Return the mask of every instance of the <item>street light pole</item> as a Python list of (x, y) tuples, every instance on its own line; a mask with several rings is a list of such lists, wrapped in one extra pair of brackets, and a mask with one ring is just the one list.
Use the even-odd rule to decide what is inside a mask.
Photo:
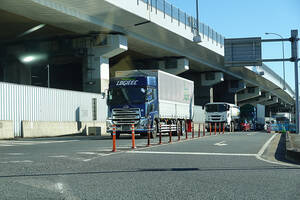
[(48, 82), (47, 80), (48, 84), (48, 88), (50, 88), (50, 65), (48, 63), (47, 67), (48, 71), (48, 80), (47, 78)]
[(298, 77), (298, 39), (299, 41), (298, 34), (298, 30), (292, 30), (291, 33), (291, 38), (292, 46), (291, 44), (292, 50), (292, 60), (294, 61), (295, 79), (295, 98), (296, 102), (295, 104), (296, 110), (295, 114), (296, 128), (296, 134), (300, 134), (299, 129), (299, 109), (299, 87), (298, 82), (299, 84)]
[(199, 35), (199, 12), (198, 8), (199, 10), (198, 5), (198, 0), (196, 0), (196, 11), (197, 21), (196, 25), (197, 23), (197, 35)]
[[(199, 15), (198, 4), (198, 0), (196, 0), (196, 19), (197, 17), (196, 22), (196, 27), (197, 31), (196, 29), (196, 34), (193, 38), (193, 41), (197, 43), (201, 42), (201, 38), (199, 32)], [(194, 26), (193, 24), (192, 26)]]
[[(283, 75), (284, 81), (283, 86), (283, 90), (286, 90), (286, 84), (285, 81), (286, 83), (285, 78), (285, 63), (284, 58), (285, 60), (284, 49), (284, 41), (282, 41), (282, 47), (283, 61)], [(264, 34), (269, 35), (270, 34), (278, 36), (282, 39), (284, 39), (280, 34), (274, 33), (268, 33), (268, 32)]]

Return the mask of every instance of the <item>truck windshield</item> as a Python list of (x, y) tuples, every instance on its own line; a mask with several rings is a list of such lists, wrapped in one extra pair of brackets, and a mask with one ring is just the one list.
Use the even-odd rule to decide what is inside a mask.
[(115, 105), (134, 104), (138, 104), (145, 103), (146, 93), (146, 88), (142, 87), (128, 87), (124, 88), (114, 88), (109, 90), (108, 101), (108, 105)]
[(228, 109), (226, 109), (226, 105), (224, 104), (210, 104), (205, 106), (205, 111), (208, 112), (224, 112)]

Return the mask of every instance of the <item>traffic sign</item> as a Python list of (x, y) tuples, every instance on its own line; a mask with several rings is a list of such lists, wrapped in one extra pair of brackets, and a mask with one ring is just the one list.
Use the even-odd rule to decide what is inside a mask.
[(225, 39), (224, 48), (225, 46), (225, 66), (228, 67), (232, 67), (253, 66), (261, 66), (262, 64), (261, 42), (261, 38), (259, 37), (254, 37), (252, 38), (241, 38), (229, 39)]

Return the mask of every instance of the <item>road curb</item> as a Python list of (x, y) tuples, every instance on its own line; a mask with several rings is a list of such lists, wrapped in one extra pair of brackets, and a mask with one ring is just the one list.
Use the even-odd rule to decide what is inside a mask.
[(286, 138), (285, 136), (286, 142), (286, 149), (285, 156), (287, 160), (300, 164), (300, 149), (295, 146), (294, 144), (294, 140), (291, 136), (290, 134), (285, 134)]

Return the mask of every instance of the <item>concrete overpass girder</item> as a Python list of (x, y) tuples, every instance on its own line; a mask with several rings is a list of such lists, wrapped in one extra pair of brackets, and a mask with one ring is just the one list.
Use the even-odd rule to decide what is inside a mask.
[(224, 74), (221, 72), (205, 72), (207, 73), (202, 73), (201, 76), (201, 85), (204, 86), (212, 86), (224, 81)]
[(265, 106), (269, 106), (275, 104), (277, 104), (279, 101), (278, 97), (273, 96), (272, 99), (263, 103)]
[(257, 97), (261, 96), (261, 89), (258, 87), (250, 87), (252, 88), (248, 88), (237, 94), (237, 101), (239, 102), (244, 101)]
[(231, 80), (229, 83), (229, 92), (232, 93), (236, 93), (241, 91), (245, 89), (246, 89), (246, 83), (242, 80)]
[(189, 70), (189, 60), (185, 58), (169, 58), (167, 59), (158, 61), (158, 68), (169, 73), (176, 75), (180, 74), (188, 70)]

